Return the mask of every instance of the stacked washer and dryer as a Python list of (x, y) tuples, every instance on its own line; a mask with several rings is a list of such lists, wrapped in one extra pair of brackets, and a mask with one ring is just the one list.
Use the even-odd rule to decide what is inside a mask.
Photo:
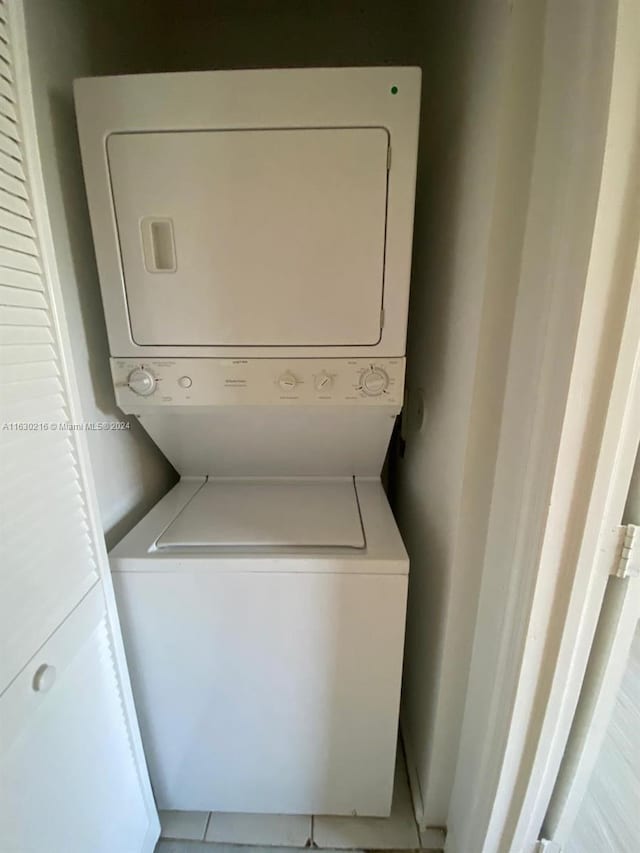
[(420, 69), (387, 67), (189, 73), (95, 78), (76, 81), (76, 104), (87, 192), (110, 346), (113, 381), (119, 408), (136, 417), (182, 477), (178, 483), (111, 553), (112, 572), (147, 761), (159, 809), (241, 812), (389, 815), (396, 750), (409, 562), (379, 478), (395, 420), (402, 408), (420, 95)]

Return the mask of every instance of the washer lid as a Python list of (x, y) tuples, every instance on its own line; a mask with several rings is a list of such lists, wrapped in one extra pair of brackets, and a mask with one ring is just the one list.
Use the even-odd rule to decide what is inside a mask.
[(365, 541), (355, 487), (353, 479), (334, 480), (211, 480), (203, 486), (158, 539), (156, 544), (159, 549), (262, 547), (334, 547), (365, 548)]

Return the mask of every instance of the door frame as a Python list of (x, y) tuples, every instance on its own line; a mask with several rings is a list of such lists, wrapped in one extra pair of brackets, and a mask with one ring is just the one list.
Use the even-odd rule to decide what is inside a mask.
[(637, 0), (603, 4), (589, 0), (576, 9), (574, 4), (547, 4), (538, 132), (500, 439), (469, 682), (446, 843), (447, 853), (530, 853), (535, 850), (575, 712), (604, 594), (640, 435), (640, 270), (637, 199), (640, 164), (638, 137), (638, 57), (630, 47), (640, 40), (640, 19)]

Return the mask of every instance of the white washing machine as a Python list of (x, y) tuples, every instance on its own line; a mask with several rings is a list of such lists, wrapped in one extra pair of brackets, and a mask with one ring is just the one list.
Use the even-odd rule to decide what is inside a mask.
[(402, 406), (421, 72), (413, 67), (219, 72), (88, 79), (75, 84), (79, 131), (118, 405), (138, 420), (181, 474), (181, 480), (111, 553), (111, 565), (143, 740), (158, 806), (164, 809), (288, 813), (389, 815), (398, 724), (408, 560), (379, 478), (395, 419)]
[(182, 480), (111, 554), (113, 575), (148, 763), (159, 808), (255, 812), (388, 815), (395, 759), (407, 585), (408, 560), (379, 480), (325, 479)]

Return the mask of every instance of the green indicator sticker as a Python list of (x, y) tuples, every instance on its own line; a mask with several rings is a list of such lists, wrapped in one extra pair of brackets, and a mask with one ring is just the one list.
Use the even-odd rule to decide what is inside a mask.
[(394, 85), (394, 86), (391, 87), (391, 93), (395, 95), (398, 91), (398, 87)]

